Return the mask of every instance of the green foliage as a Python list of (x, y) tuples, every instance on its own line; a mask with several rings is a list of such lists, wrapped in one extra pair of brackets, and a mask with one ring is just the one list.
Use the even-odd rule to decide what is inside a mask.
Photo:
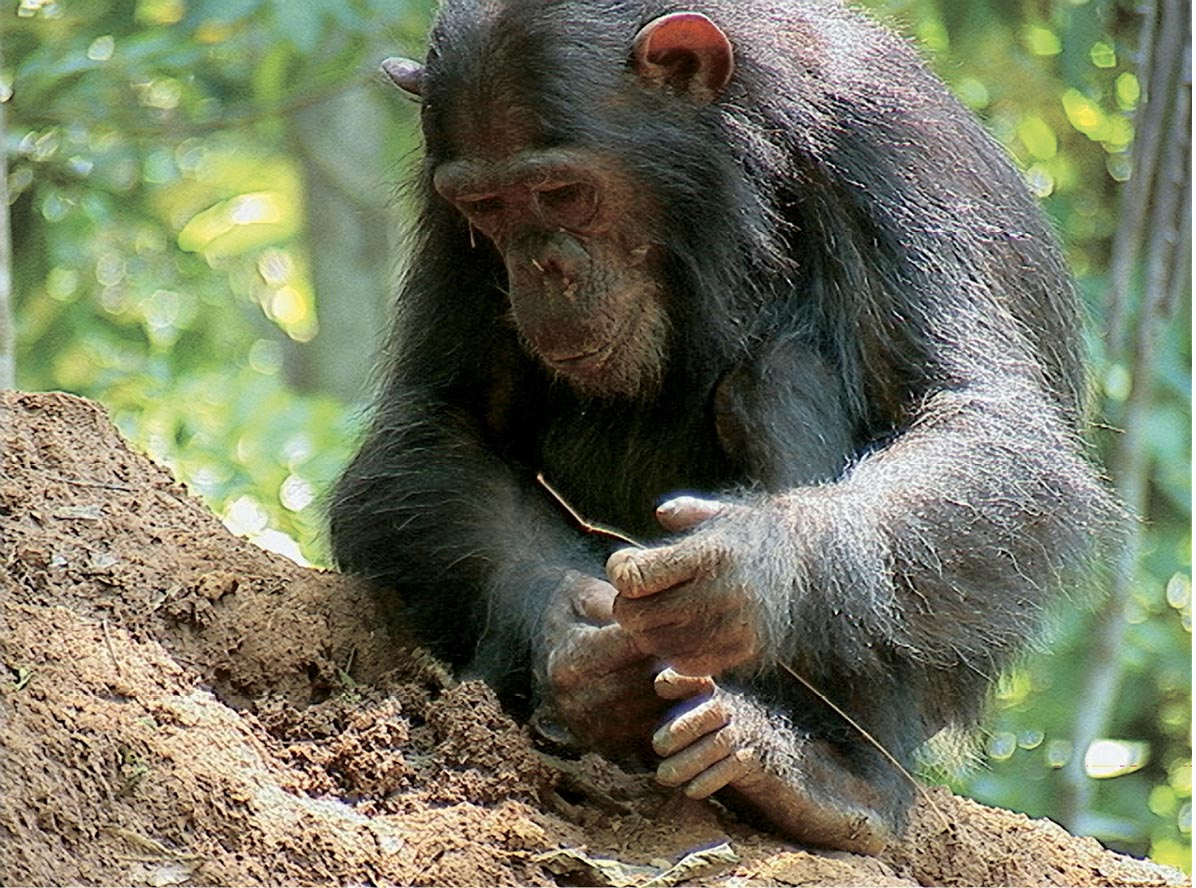
[[(1134, 66), (1135, 24), (1128, 5), (1099, 0), (1042, 4), (943, 0), (873, 0), (869, 5), (928, 49), (930, 63), (980, 116), (1014, 156), (1057, 224), (1100, 334), (1111, 237), (1118, 223), (1117, 188), (1129, 175), (1134, 111), (1141, 96)], [(1148, 438), (1153, 475), (1142, 562), (1125, 619), (1131, 624), (1121, 652), (1125, 674), (1104, 751), (1111, 776), (1099, 780), (1095, 801), (1080, 827), (1116, 847), (1190, 869), (1191, 811), (1190, 716), (1191, 684), (1191, 327), (1188, 307), (1165, 331)], [(1003, 684), (987, 727), (984, 769), (959, 773), (955, 783), (978, 799), (1038, 815), (1060, 817), (1061, 770), (1075, 752), (1069, 742), (1091, 630), (1090, 613), (1075, 608), (1064, 613), (1041, 654), (1031, 658)], [(1101, 420), (1116, 428), (1131, 382), (1127, 368), (1109, 363), (1093, 339)], [(1090, 774), (1101, 764), (1090, 754)], [(1113, 434), (1105, 433), (1100, 444), (1109, 445)]]
[[(131, 440), (166, 464), (234, 528), (274, 548), (320, 560), (320, 495), (354, 446), (355, 407), (292, 386), (293, 368), (319, 338), (320, 295), (312, 286), (312, 246), (304, 240), (307, 188), (287, 116), (369, 79), (379, 59), (404, 46), (414, 52), (429, 10), (426, 0), (91, 0), (85, 4), (26, 0), (0, 14), (6, 68), (0, 71), (0, 99), (12, 91), (7, 139), (15, 248), (19, 384), (28, 389), (62, 388), (102, 400)], [(869, 0), (866, 5), (923, 46), (928, 60), (1012, 153), (1058, 225), (1099, 329), (1119, 183), (1128, 178), (1133, 112), (1141, 97), (1132, 52), (1136, 31), (1129, 0), (969, 0)], [(1191, 811), (1190, 718), (1191, 547), (1190, 318), (1184, 317), (1167, 328), (1148, 438), (1154, 470), (1142, 567), (1126, 617), (1125, 676), (1105, 750), (1121, 759), (1121, 774), (1102, 779), (1085, 827), (1118, 847), (1188, 867)], [(1039, 815), (1058, 816), (1059, 769), (1074, 753), (1068, 745), (1091, 623), (1086, 612), (1069, 609), (1046, 647), (1003, 683), (986, 736), (987, 765), (955, 780), (978, 798)], [(1096, 355), (1104, 419), (1115, 426), (1130, 383), (1129, 371)], [(412, 119), (400, 111), (388, 121), (388, 164), (397, 164), (411, 144)]]
[(233, 526), (261, 542), (318, 561), (321, 518), (317, 493), (328, 485), (354, 445), (353, 407), (289, 387), (287, 369), (318, 331), (304, 227), (304, 182), (282, 123), (285, 112), (363, 82), (372, 66), (366, 48), (381, 30), (397, 43), (422, 30), (422, 10), (395, 9), (394, 3), (323, 0), (319, 3), (141, 0), (135, 4), (115, 1), (65, 5), (27, 2), (1, 23), (9, 69), (0, 73), (0, 84), (12, 84), (9, 136), (20, 386), (31, 389), (62, 388), (105, 402), (128, 438), (166, 464)]

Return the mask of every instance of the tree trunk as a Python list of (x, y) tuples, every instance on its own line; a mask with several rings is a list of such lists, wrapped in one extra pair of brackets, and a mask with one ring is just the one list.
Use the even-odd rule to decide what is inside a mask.
[(1191, 11), (1187, 0), (1157, 0), (1145, 8), (1140, 52), (1143, 99), (1137, 112), (1132, 175), (1122, 194), (1120, 224), (1114, 239), (1108, 306), (1108, 360), (1131, 371), (1132, 389), (1116, 424), (1121, 430), (1111, 450), (1108, 465), (1121, 500), (1137, 520), (1126, 531), (1125, 544), (1112, 568), (1111, 593), (1095, 617), (1088, 670), (1073, 724), (1073, 754), (1063, 773), (1062, 818), (1071, 830), (1084, 833), (1093, 795), (1093, 782), (1084, 769), (1088, 747), (1109, 728), (1124, 673), (1122, 650), (1127, 625), (1125, 606), (1138, 579), (1143, 530), (1140, 522), (1148, 519), (1148, 495), (1152, 468), (1147, 423), (1153, 406), (1158, 330), (1174, 310), (1189, 284), (1190, 194), (1190, 96)]
[[(12, 245), (10, 223), (6, 145), (7, 141), (7, 87), (0, 82), (0, 389), (10, 389), (15, 387), (15, 342), (12, 306)], [(3, 51), (0, 43), (0, 71), (3, 71)]]
[(297, 110), (290, 116), (291, 136), (304, 173), (307, 235), (319, 330), (312, 342), (295, 345), (288, 357), (289, 380), (301, 390), (329, 392), (350, 401), (363, 399), (390, 293), (391, 258), (387, 232), (394, 226), (387, 211), (383, 164), (385, 112), (371, 88), (365, 86)]

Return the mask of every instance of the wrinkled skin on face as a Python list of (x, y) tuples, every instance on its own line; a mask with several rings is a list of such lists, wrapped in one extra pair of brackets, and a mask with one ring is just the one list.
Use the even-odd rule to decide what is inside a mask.
[(489, 240), (502, 256), (507, 270), (512, 317), (529, 350), (548, 368), (564, 377), (582, 393), (599, 396), (632, 396), (652, 389), (661, 377), (667, 323), (661, 300), (659, 256), (650, 239), (651, 211), (626, 177), (605, 166), (602, 159), (579, 150), (523, 151), (496, 159), (484, 156), (448, 161), (436, 169), (433, 182), (438, 193), (460, 211), (473, 229)]

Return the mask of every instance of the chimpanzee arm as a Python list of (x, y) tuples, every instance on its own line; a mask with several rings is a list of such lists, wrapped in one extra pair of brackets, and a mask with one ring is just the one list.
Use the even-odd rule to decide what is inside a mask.
[[(520, 459), (518, 438), (537, 417), (515, 416), (518, 385), (526, 360), (502, 318), (506, 306), (487, 295), (483, 262), (460, 263), (455, 252), (438, 246), (452, 240), (436, 212), (421, 221), (413, 266), (404, 284), (389, 343), (392, 358), (366, 439), (334, 489), (330, 507), (330, 538), (338, 566), (371, 579), (398, 603), (419, 637), (456, 667), (485, 678), (515, 710), (527, 715), (530, 708), (544, 701), (578, 738), (604, 748), (617, 746), (631, 735), (644, 744), (664, 708), (652, 690), (653, 665), (610, 619), (614, 590), (601, 578), (605, 553), (580, 533), (535, 482), (534, 470)], [(625, 700), (627, 718), (617, 723), (594, 714), (606, 712), (612, 700)], [(477, 293), (468, 311), (457, 305), (462, 293)]]
[[(885, 446), (859, 460), (836, 483), (793, 488), (735, 502), (729, 498), (691, 534), (668, 547), (617, 552), (607, 568), (621, 594), (614, 614), (642, 645), (685, 673), (719, 675), (735, 669), (769, 669), (783, 662), (808, 675), (885, 675), (893, 656), (918, 665), (925, 679), (941, 686), (925, 698), (953, 718), (971, 714), (983, 698), (982, 688), (1035, 628), (1052, 592), (1090, 547), (1106, 497), (1060, 411), (1031, 378), (1008, 375), (999, 385), (982, 383), (941, 390), (925, 399), (911, 425)], [(727, 616), (728, 645), (691, 627), (720, 625), (720, 614)], [(753, 638), (744, 642), (742, 626), (730, 627), (730, 617), (746, 615)]]
[[(497, 457), (484, 443), (476, 420), (462, 410), (411, 389), (396, 390), (381, 413), (360, 452), (337, 486), (331, 517), (332, 542), (340, 566), (393, 590), (420, 637), (456, 666), (486, 679), (507, 703), (526, 716), (536, 704), (548, 703), (548, 717), (564, 726), (578, 740), (607, 751), (645, 746), (666, 705), (651, 690), (656, 667), (610, 619), (614, 590), (600, 578), (602, 558), (559, 516), (529, 475)], [(614, 721), (604, 715), (616, 701), (623, 717)]]
[[(458, 668), (471, 663), (501, 688), (527, 668), (545, 605), (570, 569), (594, 570), (594, 557), (534, 489), (533, 473), (498, 455), (507, 442), (500, 421), (493, 418), (517, 373), (512, 347), (500, 334), (502, 305), (488, 298), (480, 261), (460, 262), (454, 225), (443, 210), (426, 208), (413, 232), (412, 263), (401, 286), (384, 352), (383, 384), (362, 446), (337, 483), (330, 504), (330, 542), (339, 567), (367, 577), (396, 594), (424, 639)], [(495, 647), (509, 645), (508, 667)], [(468, 293), (469, 309), (459, 305)]]
[(466, 409), (413, 386), (392, 386), (362, 448), (339, 481), (332, 504), (330, 530), (338, 565), (397, 591), (415, 619), (421, 635), (458, 666), (476, 660), (485, 677), (503, 681), (500, 652), (488, 649), (500, 643), (512, 645), (505, 662), (526, 669), (547, 603), (570, 570), (595, 569), (595, 559), (532, 488), (532, 477), (522, 477), (484, 445), (478, 422)]
[[(687, 676), (722, 676), (744, 692), (729, 691), (722, 678), (684, 679), (667, 695), (695, 700), (656, 732), (653, 745), (664, 758), (657, 778), (696, 797), (730, 792), (776, 827), (802, 841), (867, 852), (881, 848), (899, 825), (909, 788), (890, 755), (905, 763), (919, 743), (948, 723), (968, 722), (984, 700), (984, 689), (1037, 626), (1052, 591), (1103, 529), (1092, 523), (1108, 513), (1106, 496), (1058, 410), (1029, 380), (1010, 375), (997, 388), (981, 385), (941, 391), (925, 400), (914, 423), (885, 447), (860, 460), (837, 483), (792, 488), (738, 501), (683, 498), (664, 504), (659, 517), (673, 531), (698, 526), (679, 542), (653, 550), (621, 550), (607, 562), (612, 582), (620, 591), (613, 613), (635, 642)], [(789, 683), (788, 697), (807, 680), (835, 697), (780, 704), (800, 727), (821, 724), (849, 743), (828, 743), (824, 731), (795, 730), (776, 712), (776, 688)], [(710, 688), (685, 687), (697, 680)]]
[(1044, 606), (1091, 548), (1107, 498), (1058, 406), (1028, 377), (1010, 374), (999, 380), (943, 389), (927, 398), (910, 426), (887, 445), (861, 460), (839, 484), (819, 489), (800, 489), (775, 497), (770, 507), (803, 549), (803, 575), (793, 576), (792, 594), (765, 618), (771, 652), (791, 651), (796, 640), (786, 628), (814, 620), (827, 631), (802, 644), (805, 661), (825, 667), (846, 653), (857, 662), (841, 662), (854, 671), (879, 665), (876, 655), (887, 648), (945, 678), (944, 699), (928, 698), (956, 716), (970, 714), (983, 701), (982, 688), (1039, 627)]

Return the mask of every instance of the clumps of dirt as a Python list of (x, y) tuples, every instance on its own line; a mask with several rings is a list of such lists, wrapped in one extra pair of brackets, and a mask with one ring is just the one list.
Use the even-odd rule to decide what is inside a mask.
[(291, 788), (315, 796), (332, 796), (351, 803), (365, 814), (407, 814), (421, 807), (456, 804), (466, 799), (475, 804), (490, 805), (516, 799), (533, 805), (553, 791), (557, 774), (533, 749), (526, 734), (503, 713), (489, 689), (481, 682), (454, 683), (429, 670), (431, 681), (401, 680), (398, 669), (380, 686), (350, 688), (330, 699), (299, 710), (285, 701), (269, 697), (253, 707), (253, 719), (272, 737), (281, 743), (280, 757), (300, 775)]
[[(1073, 836), (1049, 820), (1034, 820), (1021, 814), (986, 807), (954, 795), (941, 787), (928, 790), (927, 804), (919, 806), (900, 844), (887, 852), (888, 859), (923, 885), (1032, 885), (1036, 886), (1103, 885), (1132, 885), (1145, 876), (1141, 861), (1106, 851), (1094, 838)], [(1152, 877), (1157, 878), (1167, 870), (1158, 866)]]
[(905, 839), (880, 858), (807, 851), (750, 830), (716, 807), (662, 791), (646, 774), (627, 773), (596, 756), (562, 760), (537, 749), (526, 730), (509, 720), (485, 685), (455, 681), (442, 666), (381, 619), (369, 591), (352, 579), (305, 569), (234, 538), (161, 469), (127, 449), (99, 407), (68, 395), (0, 395), (0, 743), (0, 881), (4, 884), (248, 885), (252, 884), (733, 885), (1172, 885), (1186, 882), (1173, 870), (1108, 853), (1090, 839), (1074, 839), (1052, 824), (982, 807), (939, 790), (915, 814)]

